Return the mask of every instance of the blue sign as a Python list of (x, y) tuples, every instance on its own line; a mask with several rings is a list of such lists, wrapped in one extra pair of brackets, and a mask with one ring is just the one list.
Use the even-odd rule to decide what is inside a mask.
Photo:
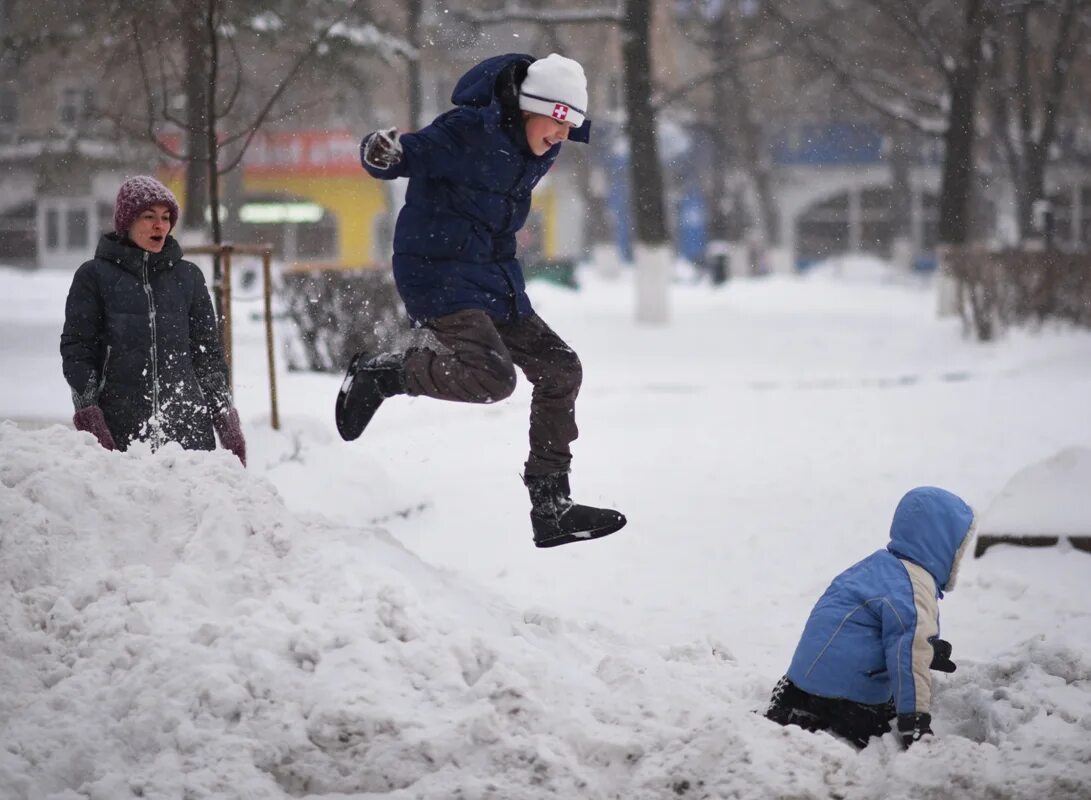
[(786, 165), (810, 165), (815, 166), (876, 164), (883, 160), (883, 135), (877, 128), (867, 125), (848, 123), (822, 123), (799, 125), (776, 136), (772, 145), (775, 163)]

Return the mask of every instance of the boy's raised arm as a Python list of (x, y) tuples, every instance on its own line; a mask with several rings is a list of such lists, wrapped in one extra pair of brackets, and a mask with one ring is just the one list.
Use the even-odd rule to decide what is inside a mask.
[(466, 159), (473, 136), (473, 121), (457, 109), (442, 116), (416, 133), (399, 134), (396, 127), (375, 131), (365, 136), (361, 144), (361, 164), (372, 177), (388, 180), (404, 177), (446, 177), (453, 174)]

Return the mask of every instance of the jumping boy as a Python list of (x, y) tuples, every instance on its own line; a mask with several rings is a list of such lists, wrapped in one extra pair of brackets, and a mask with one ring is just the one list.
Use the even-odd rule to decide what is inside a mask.
[(919, 487), (905, 494), (895, 510), (888, 545), (838, 575), (813, 608), (787, 672), (775, 688), (766, 717), (783, 725), (795, 724), (809, 731), (827, 730), (863, 749), (870, 738), (889, 732), (889, 722), (897, 716), (897, 728), (905, 746), (931, 733), (932, 670), (954, 672), (950, 645), (939, 637), (938, 599), (954, 588), (958, 566), (973, 536), (974, 511), (954, 494), (936, 487)]
[(466, 73), (453, 89), (452, 108), (418, 132), (401, 135), (394, 129), (372, 132), (361, 143), (361, 161), (370, 175), (383, 179), (409, 178), (405, 202), (395, 228), (393, 265), (396, 284), (411, 319), (433, 331), (445, 352), (422, 347), (399, 353), (358, 353), (350, 364), (336, 403), (336, 426), (346, 441), (359, 437), (384, 399), (402, 394), (473, 403), (494, 403), (512, 395), (518, 367), (533, 385), (529, 428), (530, 450), (523, 477), (531, 498), (531, 520), (536, 546), (545, 547), (598, 538), (619, 530), (627, 521), (618, 511), (574, 504), (569, 494), (570, 444), (577, 436), (574, 408), (583, 375), (576, 353), (536, 315), (526, 294), (514, 236), (528, 218), (532, 190), (553, 164), (565, 140), (588, 142), (586, 77), (579, 63), (554, 53), (539, 61), (528, 55), (510, 54), (489, 58)]

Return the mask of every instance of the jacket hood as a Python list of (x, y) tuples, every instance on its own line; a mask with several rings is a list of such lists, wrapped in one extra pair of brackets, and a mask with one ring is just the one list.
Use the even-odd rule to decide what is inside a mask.
[(451, 100), (454, 105), (486, 108), (499, 102), (495, 90), (496, 79), (506, 66), (524, 60), (528, 65), (535, 60), (531, 55), (513, 53), (491, 57), (473, 67), (458, 80), (452, 94)]
[[(522, 61), (528, 65), (537, 59), (527, 54), (511, 53), (491, 57), (471, 68), (457, 82), (451, 96), (451, 102), (457, 106), (481, 109), (488, 124), (499, 129), (503, 113), (496, 91), (497, 78), (504, 69), (514, 63)], [(569, 133), (569, 140), (584, 143), (589, 142), (590, 128), (590, 120), (585, 119), (584, 124)]]
[[(144, 251), (128, 240), (120, 237), (115, 231), (102, 236), (96, 248), (95, 257), (118, 264), (129, 271), (139, 275), (143, 264)], [(182, 259), (183, 255), (180, 245), (173, 236), (168, 235), (160, 253), (148, 253), (148, 265), (152, 270), (166, 269)]]
[(896, 556), (907, 559), (925, 568), (933, 576), (940, 592), (946, 588), (957, 552), (971, 530), (974, 518), (973, 510), (961, 498), (946, 490), (934, 487), (918, 487), (908, 492), (899, 503), (894, 513), (887, 550)]

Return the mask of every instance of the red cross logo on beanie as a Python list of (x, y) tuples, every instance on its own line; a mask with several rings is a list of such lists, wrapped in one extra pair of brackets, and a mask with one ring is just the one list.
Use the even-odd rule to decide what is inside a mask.
[(569, 107), (561, 103), (555, 103), (555, 105), (552, 113), (552, 117), (559, 120), (565, 120), (569, 111)]

